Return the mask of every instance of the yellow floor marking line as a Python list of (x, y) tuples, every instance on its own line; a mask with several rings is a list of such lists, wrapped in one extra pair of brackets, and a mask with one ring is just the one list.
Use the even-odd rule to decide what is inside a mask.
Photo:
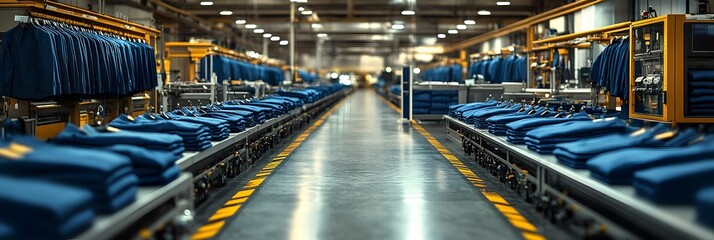
[(225, 224), (225, 220), (235, 215), (241, 207), (270, 174), (275, 169), (315, 130), (335, 111), (344, 103), (345, 98), (331, 108), (326, 112), (308, 128), (303, 132), (289, 145), (280, 153), (274, 158), (251, 180), (229, 200), (209, 218), (208, 222), (196, 231), (192, 237), (195, 240), (209, 239), (214, 237), (218, 234)]
[[(542, 240), (546, 239), (542, 234), (538, 233), (538, 229), (515, 209), (509, 204), (507, 200), (495, 192), (488, 191), (483, 180), (479, 177), (428, 132), (417, 122), (412, 120), (412, 125), (431, 145), (437, 149), (440, 154), (448, 161), (474, 186), (480, 189), (482, 194), (484, 195), (509, 222), (512, 226), (520, 231), (523, 238), (527, 240)], [(383, 97), (380, 97), (386, 104), (396, 111), (401, 112), (397, 107)]]

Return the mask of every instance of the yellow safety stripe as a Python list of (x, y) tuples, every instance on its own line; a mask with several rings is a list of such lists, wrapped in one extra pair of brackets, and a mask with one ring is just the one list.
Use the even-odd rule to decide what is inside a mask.
[[(527, 240), (542, 240), (546, 239), (542, 234), (538, 233), (538, 229), (515, 209), (509, 204), (507, 200), (495, 192), (488, 191), (483, 180), (479, 177), (447, 149), (417, 122), (412, 120), (412, 125), (432, 146), (436, 148), (441, 155), (448, 161), (474, 186), (480, 189), (481, 192), (508, 221), (512, 226), (520, 231), (523, 238)], [(390, 107), (398, 111), (399, 109), (390, 102), (382, 97), (381, 99)]]
[(324, 114), (308, 128), (303, 132), (289, 145), (280, 153), (274, 158), (251, 180), (219, 209), (207, 220), (209, 221), (197, 230), (191, 238), (195, 240), (209, 239), (214, 237), (218, 234), (225, 224), (225, 220), (235, 215), (242, 206), (254, 192), (277, 167), (315, 130), (335, 111), (343, 104), (345, 99), (343, 99)]

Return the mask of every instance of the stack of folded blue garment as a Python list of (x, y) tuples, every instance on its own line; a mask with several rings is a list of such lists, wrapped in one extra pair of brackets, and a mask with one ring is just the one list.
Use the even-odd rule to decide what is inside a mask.
[[(78, 128), (72, 124), (68, 124), (64, 130), (53, 140), (54, 143), (82, 147), (89, 147), (112, 152), (126, 156), (131, 160), (134, 173), (139, 179), (139, 185), (145, 186), (166, 184), (178, 177), (180, 171), (175, 163), (180, 157), (167, 151), (154, 150), (150, 150), (140, 145), (132, 145), (131, 139), (116, 137), (111, 137), (112, 133), (102, 134), (97, 133), (92, 127), (86, 126), (82, 129)], [(167, 134), (153, 134), (155, 138), (165, 136), (176, 137), (178, 136)], [(144, 136), (152, 134), (146, 132)], [(96, 132), (92, 134), (88, 134), (88, 132)], [(116, 133), (123, 133), (123, 130)]]
[(267, 100), (271, 100), (273, 99), (282, 100), (290, 103), (290, 105), (289, 109), (292, 110), (300, 107), (304, 105), (304, 102), (298, 98), (289, 97), (281, 96), (271, 96), (265, 99)]
[(415, 90), (414, 92), (413, 90), (412, 105), (412, 113), (415, 114), (430, 114), (431, 112), (431, 91)]
[[(522, 104), (515, 104), (502, 108), (491, 108), (483, 109), (479, 110), (472, 115), (474, 120), (474, 124), (476, 128), (483, 129), (488, 129), (488, 124), (487, 119), (498, 115), (503, 115), (507, 114), (516, 113), (522, 108)], [(525, 109), (530, 111), (530, 108)]]
[(555, 114), (550, 112), (550, 110), (545, 107), (538, 107), (530, 110), (508, 114), (499, 115), (491, 117), (486, 120), (488, 126), (489, 132), (495, 135), (499, 136), (503, 136), (507, 135), (508, 128), (505, 126), (509, 123), (514, 122), (519, 120), (535, 118), (541, 118), (554, 116)]
[(276, 93), (280, 96), (292, 97), (300, 99), (305, 102), (308, 103), (312, 103), (316, 101), (316, 100), (313, 94), (315, 92), (304, 90), (298, 90), (286, 91), (280, 90)]
[(574, 121), (589, 121), (591, 120), (585, 111), (574, 114), (569, 117), (566, 116), (562, 118), (533, 118), (520, 120), (516, 121), (506, 124), (507, 132), (507, 141), (516, 144), (525, 144), (525, 138), (527, 132), (542, 126), (552, 125), (557, 124)]
[(696, 217), (699, 222), (711, 227), (714, 227), (714, 187), (708, 187), (701, 190), (697, 193), (696, 198), (696, 210), (697, 212)]
[(246, 102), (245, 105), (252, 106), (262, 107), (271, 110), (271, 115), (276, 117), (284, 114), (288, 112), (287, 111), (286, 108), (281, 104), (283, 103), (274, 103), (267, 101), (254, 101), (250, 102)]
[[(230, 130), (228, 121), (220, 119), (204, 117), (199, 117), (199, 115), (185, 108), (173, 111), (165, 114), (172, 120), (184, 122), (199, 124), (208, 128), (210, 132), (209, 137), (211, 141), (220, 141), (225, 139), (229, 137)], [(149, 119), (166, 120), (162, 117), (153, 115), (146, 117)]]
[(610, 134), (623, 132), (629, 129), (624, 121), (612, 118), (610, 119), (601, 119), (593, 121), (576, 121), (540, 127), (527, 132), (525, 139), (524, 139), (528, 148), (542, 154), (551, 154), (555, 148), (556, 144), (568, 142)]
[(576, 141), (557, 144), (553, 153), (556, 157), (558, 162), (569, 167), (579, 169), (583, 169), (587, 168), (587, 161), (600, 154), (620, 149), (635, 147), (655, 147), (662, 146), (667, 142), (666, 139), (659, 139), (655, 137), (659, 134), (671, 131), (669, 126), (664, 124), (660, 124), (648, 129), (643, 129), (630, 134), (617, 133), (593, 138), (584, 139)]
[(91, 227), (95, 217), (95, 213), (92, 209), (93, 203), (93, 194), (86, 190), (70, 186), (50, 182), (4, 176), (0, 176), (0, 199), (0, 204), (4, 209), (0, 213), (0, 239), (71, 239)]
[(499, 102), (495, 100), (487, 100), (489, 101), (463, 104), (451, 105), (449, 108), (449, 115), (460, 120), (464, 120), (463, 117), (463, 113), (467, 111), (475, 110), (487, 107), (496, 106)]
[(714, 70), (689, 70), (689, 79), (688, 83), (689, 87), (689, 95), (687, 99), (687, 104), (686, 108), (689, 116), (714, 116)]
[(502, 102), (495, 105), (487, 104), (489, 105), (483, 106), (477, 106), (479, 107), (474, 106), (474, 109), (464, 111), (461, 116), (463, 116), (459, 119), (469, 124), (475, 124), (477, 118), (476, 114), (486, 110), (493, 109), (500, 109), (508, 107), (511, 104), (507, 102)]
[(714, 178), (710, 177), (714, 174), (714, 161), (711, 157), (705, 160), (693, 162), (676, 164), (652, 168), (636, 172), (633, 181), (633, 185), (638, 195), (656, 203), (667, 204), (690, 204), (694, 202), (696, 194), (698, 191), (710, 186), (714, 186)]
[(169, 183), (176, 179), (180, 174), (180, 170), (176, 163), (178, 158), (166, 152), (153, 151), (143, 148), (131, 145), (118, 144), (113, 146), (102, 148), (100, 149), (123, 155), (129, 158), (132, 162), (133, 169), (135, 174), (139, 179), (139, 186), (149, 186), (164, 185)]
[[(251, 111), (235, 110), (225, 110), (218, 107), (214, 105), (207, 105), (201, 108), (206, 113), (203, 113), (204, 116), (216, 118), (223, 119), (222, 117), (229, 118), (235, 116), (242, 118), (245, 128), (249, 128), (261, 123), (260, 115), (256, 113)], [(223, 120), (228, 120), (227, 118)]]
[[(246, 129), (246, 125), (250, 125), (252, 123), (247, 122), (245, 117), (235, 113), (234, 113), (217, 110), (212, 109), (210, 105), (201, 107), (202, 112), (200, 112), (200, 116), (207, 118), (219, 119), (227, 121), (229, 132), (236, 133), (244, 131)], [(154, 114), (155, 117), (161, 117), (160, 115)], [(198, 112), (193, 111), (194, 114)]]
[(255, 120), (257, 124), (261, 124), (272, 117), (270, 116), (271, 112), (271, 109), (261, 107), (244, 105), (240, 105), (234, 102), (229, 103), (219, 104), (215, 106), (221, 110), (236, 111), (241, 111), (250, 112), (255, 114)]
[(453, 105), (458, 104), (458, 91), (452, 90), (447, 91), (431, 91), (431, 103), (430, 114), (449, 114), (449, 106)]
[[(650, 148), (628, 148), (601, 154), (591, 159), (587, 162), (587, 166), (593, 178), (609, 184), (631, 184), (634, 173), (641, 170), (657, 167), (703, 160), (711, 157), (714, 153), (714, 137), (708, 137), (700, 142), (684, 147)], [(685, 138), (691, 138), (686, 136), (690, 134), (679, 133)], [(675, 138), (671, 141), (678, 141)]]
[(117, 118), (110, 122), (109, 126), (121, 129), (144, 132), (157, 132), (175, 134), (181, 136), (183, 139), (184, 145), (187, 151), (202, 151), (211, 147), (210, 136), (211, 131), (205, 126), (198, 124), (173, 120), (168, 120), (158, 117), (160, 118), (149, 119), (143, 116), (132, 118), (122, 114)]
[(0, 174), (10, 176), (48, 181), (72, 186), (90, 191), (93, 195), (92, 203), (96, 211), (103, 212), (114, 212), (133, 202), (136, 198), (138, 179), (133, 173), (131, 161), (127, 157), (106, 151), (70, 147), (48, 144), (27, 136), (15, 136), (10, 140), (0, 142), (0, 148), (4, 149), (0, 155)]
[(103, 147), (118, 144), (132, 145), (141, 147), (156, 151), (168, 152), (175, 156), (179, 157), (183, 156), (184, 146), (183, 140), (179, 135), (160, 133), (150, 133), (107, 128), (100, 130), (86, 125), (81, 129), (71, 124), (67, 124), (64, 130), (53, 139), (54, 143), (65, 145), (73, 145)]

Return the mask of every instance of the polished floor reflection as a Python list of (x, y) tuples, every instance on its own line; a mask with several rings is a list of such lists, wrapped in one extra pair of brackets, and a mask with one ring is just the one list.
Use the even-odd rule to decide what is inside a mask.
[(250, 198), (233, 219), (229, 219), (219, 238), (224, 239), (517, 239), (521, 237), (497, 210), (448, 162), (416, 130), (397, 122), (398, 114), (387, 106), (373, 91), (357, 91), (294, 151), (272, 174)]

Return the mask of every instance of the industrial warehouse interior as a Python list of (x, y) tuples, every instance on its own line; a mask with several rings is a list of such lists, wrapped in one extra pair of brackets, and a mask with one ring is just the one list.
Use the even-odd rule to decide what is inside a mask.
[(714, 9), (707, 0), (135, 0), (0, 0), (0, 240), (57, 239), (116, 240), (296, 239), (714, 239)]

